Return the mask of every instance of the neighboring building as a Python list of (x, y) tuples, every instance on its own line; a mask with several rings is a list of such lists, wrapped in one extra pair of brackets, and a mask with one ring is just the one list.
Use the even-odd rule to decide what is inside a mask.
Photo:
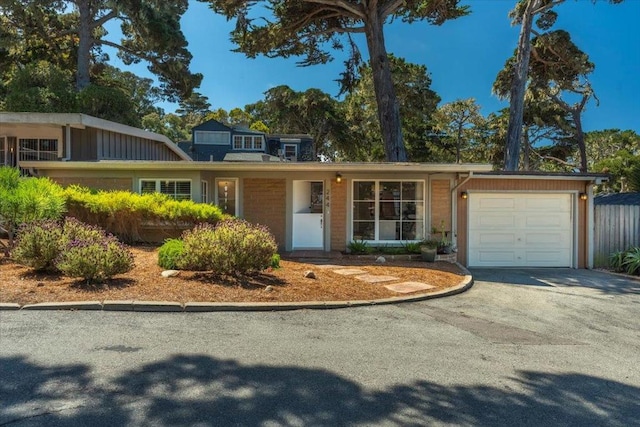
[(192, 128), (192, 141), (179, 142), (178, 146), (196, 161), (314, 161), (312, 147), (313, 141), (309, 135), (297, 135), (278, 134), (270, 135), (240, 127), (229, 127), (213, 119)]
[[(162, 136), (80, 115), (39, 115), (0, 112), (0, 147), (9, 163), (64, 184), (75, 183), (101, 189), (119, 188), (139, 192), (158, 191), (172, 196), (217, 204), (226, 212), (269, 227), (283, 250), (311, 249), (344, 251), (352, 240), (363, 240), (372, 245), (400, 245), (408, 241), (419, 241), (444, 228), (457, 247), (458, 261), (466, 266), (555, 267), (587, 268), (593, 265), (593, 211), (592, 186), (607, 179), (601, 174), (562, 174), (493, 172), (491, 165), (479, 164), (355, 163), (257, 161), (194, 161)], [(138, 147), (138, 140), (155, 149), (151, 158), (128, 160), (129, 147)], [(16, 157), (7, 150), (7, 141), (28, 150), (29, 156)], [(44, 156), (36, 155), (29, 141), (42, 139)], [(69, 147), (60, 152), (47, 145), (50, 139)], [(94, 151), (102, 155), (74, 156), (75, 152)], [(137, 150), (131, 150), (132, 158), (137, 158)], [(83, 130), (77, 137), (73, 129)], [(254, 137), (254, 133), (239, 134)]]

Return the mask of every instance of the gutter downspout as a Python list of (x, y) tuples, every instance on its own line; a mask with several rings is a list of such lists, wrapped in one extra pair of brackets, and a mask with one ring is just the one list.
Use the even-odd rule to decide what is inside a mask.
[(467, 183), (473, 176), (473, 171), (470, 171), (466, 178), (465, 178), (451, 189), (451, 217), (452, 239), (455, 235), (456, 241), (456, 248), (458, 247), (457, 236), (457, 199), (456, 195), (457, 189)]

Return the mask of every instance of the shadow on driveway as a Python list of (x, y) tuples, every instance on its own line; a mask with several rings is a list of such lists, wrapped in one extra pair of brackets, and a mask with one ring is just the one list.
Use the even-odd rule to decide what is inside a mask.
[(501, 426), (506, 425), (530, 426), (549, 425), (578, 426), (639, 426), (638, 407), (640, 388), (592, 376), (570, 373), (554, 374), (522, 370), (509, 380), (509, 386), (462, 385), (444, 386), (424, 379), (379, 390), (366, 390), (356, 383), (327, 370), (302, 368), (294, 366), (242, 365), (232, 360), (223, 360), (197, 355), (178, 355), (128, 371), (111, 381), (98, 382), (85, 365), (46, 367), (32, 363), (24, 356), (0, 358), (0, 425), (113, 425), (202, 426), (241, 425), (246, 426), (287, 425), (340, 426), (384, 424), (388, 425), (421, 426), (435, 423), (461, 425)]
[(535, 286), (560, 287), (585, 287), (599, 290), (607, 294), (640, 294), (640, 280), (629, 279), (601, 271), (595, 270), (560, 268), (473, 268), (471, 271), (475, 281), (493, 282), (493, 283)]

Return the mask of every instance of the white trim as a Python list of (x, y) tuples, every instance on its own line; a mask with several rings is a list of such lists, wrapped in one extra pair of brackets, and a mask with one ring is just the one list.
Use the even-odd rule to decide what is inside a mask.
[(209, 199), (209, 182), (206, 180), (201, 180), (201, 202), (204, 203), (208, 203)]
[[(171, 196), (175, 198), (175, 194), (161, 193), (161, 182), (176, 182), (174, 183), (183, 182), (189, 182), (189, 200), (193, 200), (193, 188), (192, 179), (174, 178), (148, 178), (139, 178), (138, 183), (138, 194), (149, 194), (147, 193), (142, 193), (142, 181), (155, 182), (155, 192), (166, 195)], [(183, 199), (176, 199), (177, 200), (185, 200)]]
[[(297, 160), (298, 156), (298, 152), (299, 144), (296, 144), (286, 143), (284, 144), (283, 145), (283, 154), (284, 158), (290, 160), (294, 161)], [(293, 147), (295, 152), (293, 156), (287, 156), (287, 155), (286, 151), (287, 147)]]
[(607, 177), (596, 176), (592, 175), (578, 175), (574, 176), (562, 175), (555, 175), (551, 174), (547, 175), (495, 175), (473, 174), (472, 179), (506, 179), (511, 180), (515, 179), (522, 180), (565, 180), (576, 181), (574, 180), (583, 181), (595, 181), (596, 184), (609, 181)]
[[(397, 244), (401, 242), (414, 241), (419, 241), (424, 239), (427, 234), (427, 229), (426, 225), (428, 220), (429, 212), (431, 207), (430, 202), (426, 197), (431, 194), (427, 190), (428, 180), (424, 179), (405, 178), (401, 179), (389, 179), (385, 178), (377, 179), (371, 179), (360, 178), (350, 180), (348, 184), (349, 202), (351, 209), (348, 209), (348, 241), (354, 241), (354, 227), (353, 208), (356, 201), (354, 197), (354, 185), (358, 182), (374, 182), (374, 220), (374, 240), (364, 240), (374, 245), (383, 244)], [(379, 240), (380, 233), (379, 194), (379, 186), (380, 182), (421, 182), (423, 187), (422, 192), (423, 215), (422, 222), (422, 229), (423, 237), (412, 240), (403, 239), (399, 240)], [(410, 200), (416, 202), (420, 200)], [(417, 225), (420, 222), (416, 221)]]

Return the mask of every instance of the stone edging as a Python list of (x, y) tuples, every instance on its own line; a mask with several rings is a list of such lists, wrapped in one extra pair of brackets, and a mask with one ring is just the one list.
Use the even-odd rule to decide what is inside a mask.
[(435, 292), (408, 296), (402, 296), (371, 300), (288, 302), (279, 303), (261, 302), (246, 303), (190, 302), (183, 304), (177, 302), (159, 301), (107, 300), (103, 302), (95, 301), (60, 302), (28, 304), (23, 306), (13, 303), (0, 303), (0, 311), (7, 310), (88, 310), (149, 312), (210, 312), (233, 311), (278, 311), (308, 309), (332, 309), (419, 301), (453, 295), (464, 292), (473, 286), (473, 278), (468, 270), (461, 265), (456, 263), (465, 275), (462, 281), (455, 286)]

